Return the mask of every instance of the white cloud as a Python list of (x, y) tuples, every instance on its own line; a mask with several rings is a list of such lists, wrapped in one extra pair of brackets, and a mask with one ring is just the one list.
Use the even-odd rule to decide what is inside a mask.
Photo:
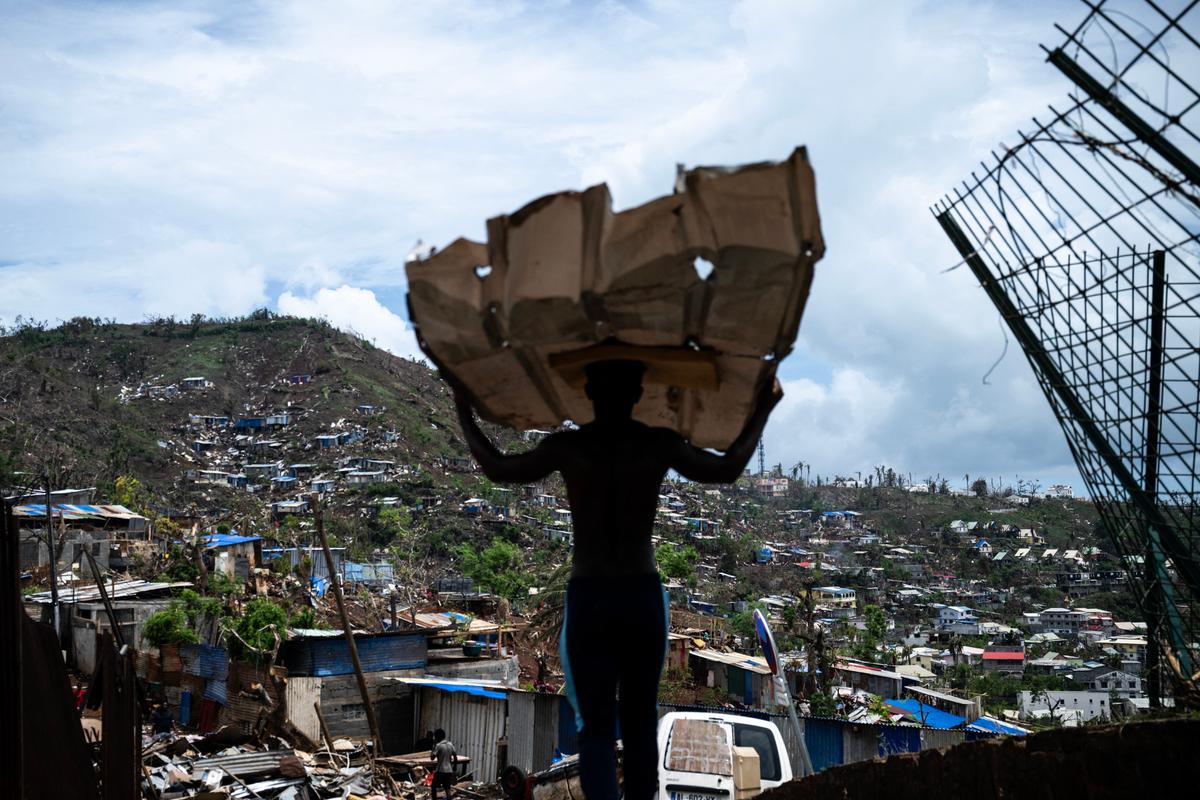
[(301, 297), (285, 291), (279, 298), (277, 305), (281, 313), (300, 317), (324, 319), (342, 330), (356, 334), (400, 357), (422, 358), (412, 327), (403, 319), (381, 304), (373, 291), (344, 285), (335, 289), (323, 288), (310, 297)]
[(148, 313), (244, 313), (276, 296), (280, 311), (323, 315), (401, 354), (417, 353), (402, 312), (403, 258), (418, 238), (438, 244), (484, 233), (484, 220), (546, 193), (608, 180), (619, 208), (671, 191), (676, 162), (717, 165), (783, 157), (798, 143), (810, 146), (829, 251), (819, 270), (796, 354), (781, 365), (791, 393), (767, 442), (773, 460), (818, 462), (822, 474), (859, 469), (884, 460), (911, 471), (1027, 469), (1073, 473), (1063, 441), (1016, 347), (986, 388), (979, 379), (1002, 347), (995, 313), (966, 270), (937, 274), (957, 257), (926, 209), (994, 146), (1067, 89), (1036, 45), (1054, 38), (1052, 23), (1080, 16), (1072, 3), (842, 2), (652, 0), (648, 3), (528, 4), (522, 2), (277, 4), (200, 0), (184, 9), (152, 5), (62, 2), (0, 8), (0, 108), (0, 266), (7, 281), (0, 319), (20, 314), (54, 320), (80, 313), (137, 320)]

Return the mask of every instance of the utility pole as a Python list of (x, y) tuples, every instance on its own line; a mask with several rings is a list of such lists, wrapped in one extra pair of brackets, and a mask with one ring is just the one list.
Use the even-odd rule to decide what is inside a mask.
[(374, 747), (371, 756), (372, 761), (382, 753), (382, 745), (374, 709), (371, 703), (353, 633), (347, 613), (341, 584), (328, 543), (323, 523), (319, 496), (313, 492), (310, 500), (313, 512), (315, 526), (324, 554), (330, 580), (348, 648), (358, 685)]
[(53, 536), (51, 493), (49, 477), (45, 476), (45, 508), (46, 512), (45, 535), (46, 543), (49, 553), (49, 564), (53, 628), (61, 649), (62, 638), (60, 622), (60, 609), (58, 589), (57, 562), (57, 551)]
[(760, 438), (758, 445), (758, 473), (760, 477), (765, 475), (765, 448), (763, 440)]

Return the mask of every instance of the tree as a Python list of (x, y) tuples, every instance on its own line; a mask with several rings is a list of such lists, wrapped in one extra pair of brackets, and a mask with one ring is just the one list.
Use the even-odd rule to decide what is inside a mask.
[(113, 499), (115, 503), (129, 508), (136, 511), (144, 510), (146, 492), (142, 484), (137, 478), (131, 475), (120, 475), (114, 480)]
[(869, 603), (864, 609), (865, 623), (865, 629), (860, 632), (856, 649), (856, 656), (864, 660), (871, 660), (875, 659), (877, 646), (883, 641), (886, 635), (887, 617), (879, 606)]
[(266, 656), (273, 657), (286, 632), (288, 616), (283, 608), (267, 598), (259, 597), (251, 600), (246, 604), (243, 614), (230, 629), (231, 635), (229, 643), (231, 654), (235, 657), (251, 657), (257, 661)]
[(808, 697), (810, 712), (813, 716), (822, 717), (836, 717), (838, 713), (837, 703), (830, 694), (823, 692), (818, 692)]
[(663, 543), (656, 549), (655, 558), (660, 572), (667, 577), (681, 580), (691, 587), (696, 584), (695, 568), (700, 557), (695, 548), (690, 545), (677, 549), (668, 543)]
[(142, 635), (152, 646), (159, 647), (169, 644), (179, 644), (196, 643), (198, 639), (194, 631), (189, 627), (187, 617), (181, 606), (173, 604), (164, 609), (150, 615), (143, 624)]
[(988, 485), (986, 479), (980, 478), (972, 482), (970, 487), (972, 492), (978, 497), (985, 497), (988, 492)]
[(753, 615), (755, 610), (765, 610), (765, 606), (761, 603), (755, 602), (749, 605), (746, 610), (735, 614), (730, 620), (730, 627), (736, 635), (744, 639), (754, 639), (756, 636), (756, 630)]
[(522, 568), (520, 551), (517, 546), (500, 538), (493, 538), (491, 545), (479, 552), (467, 544), (460, 545), (456, 551), (464, 574), (477, 582), (481, 587), (514, 601), (524, 596), (530, 584), (530, 577)]

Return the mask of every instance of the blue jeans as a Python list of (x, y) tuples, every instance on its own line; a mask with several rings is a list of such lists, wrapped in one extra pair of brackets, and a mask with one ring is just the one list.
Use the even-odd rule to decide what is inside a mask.
[(588, 800), (618, 800), (614, 748), (619, 718), (623, 752), (624, 797), (628, 800), (651, 800), (657, 788), (657, 690), (664, 662), (669, 618), (665, 591), (657, 573), (613, 578), (586, 577), (570, 579), (560, 649), (566, 680), (567, 693), (575, 711), (579, 734), (581, 786)]

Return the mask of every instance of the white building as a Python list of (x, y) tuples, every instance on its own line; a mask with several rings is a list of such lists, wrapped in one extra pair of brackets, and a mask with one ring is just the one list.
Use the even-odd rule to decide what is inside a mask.
[(956, 624), (974, 624), (978, 621), (973, 610), (965, 606), (944, 606), (939, 611), (937, 623), (939, 627), (946, 627)]
[(1020, 691), (1019, 696), (1019, 713), (1022, 720), (1052, 717), (1068, 727), (1074, 727), (1080, 723), (1100, 718), (1112, 718), (1111, 698), (1109, 692), (1081, 691)]

